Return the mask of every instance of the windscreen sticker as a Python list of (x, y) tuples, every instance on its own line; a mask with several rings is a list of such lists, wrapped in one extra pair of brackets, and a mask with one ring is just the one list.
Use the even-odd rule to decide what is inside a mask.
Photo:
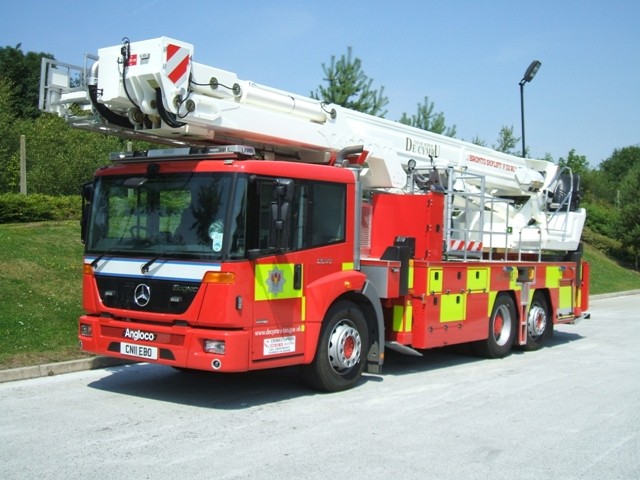
[(210, 225), (209, 230), (209, 235), (212, 241), (212, 250), (215, 252), (219, 252), (222, 250), (223, 238), (223, 224), (221, 220), (217, 220)]
[(220, 252), (222, 248), (223, 238), (223, 234), (221, 233), (214, 233), (212, 236), (212, 250), (215, 252)]

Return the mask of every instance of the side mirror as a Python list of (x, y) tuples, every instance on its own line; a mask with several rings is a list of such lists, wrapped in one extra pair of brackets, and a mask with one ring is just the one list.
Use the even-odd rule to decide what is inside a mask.
[(87, 229), (89, 222), (91, 208), (91, 204), (93, 200), (94, 194), (94, 183), (85, 183), (82, 188), (82, 205), (80, 227), (81, 225), (81, 241), (85, 244), (87, 233)]

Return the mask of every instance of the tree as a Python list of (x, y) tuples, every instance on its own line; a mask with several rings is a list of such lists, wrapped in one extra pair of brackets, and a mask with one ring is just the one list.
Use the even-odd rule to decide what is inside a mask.
[(634, 166), (628, 172), (622, 180), (620, 186), (620, 193), (619, 197), (620, 209), (621, 238), (624, 244), (633, 251), (635, 269), (639, 270), (640, 246), (640, 198), (638, 194), (640, 190), (640, 157), (638, 157)]
[(13, 47), (0, 47), (0, 76), (14, 85), (15, 91), (12, 97), (11, 109), (18, 118), (34, 118), (39, 115), (38, 104), (41, 63), (41, 57), (54, 58), (52, 54), (31, 52), (23, 53), (21, 49), (21, 43)]
[(16, 134), (17, 124), (18, 121), (13, 112), (12, 105), (14, 89), (13, 84), (0, 76), (0, 193), (11, 192), (17, 192), (19, 187), (19, 135)]
[(586, 156), (576, 154), (576, 149), (571, 149), (568, 154), (566, 160), (561, 156), (557, 164), (561, 167), (569, 167), (573, 173), (581, 175), (585, 173), (589, 170), (589, 163)]
[(621, 183), (630, 171), (640, 163), (640, 146), (630, 146), (619, 149), (615, 149), (611, 156), (600, 163), (597, 174), (597, 180), (591, 185), (592, 193), (595, 197), (612, 205), (618, 205), (620, 188)]
[[(82, 185), (92, 179), (96, 170), (108, 163), (108, 153), (126, 150), (127, 140), (113, 136), (99, 134), (69, 127), (64, 119), (52, 114), (44, 113), (36, 119), (25, 122), (20, 133), (25, 135), (27, 144), (27, 176), (29, 192), (51, 195), (70, 195), (79, 193)], [(152, 147), (146, 142), (133, 141), (133, 150), (145, 150)]]
[(640, 164), (640, 145), (630, 146), (619, 149), (615, 149), (611, 156), (600, 164), (600, 169), (608, 178), (619, 181), (631, 170)]
[(472, 138), (471, 143), (472, 143), (476, 145), (484, 147), (487, 147), (487, 144), (485, 140), (484, 140), (477, 135)]
[(492, 146), (493, 149), (504, 153), (515, 155), (520, 155), (518, 154), (522, 152), (516, 152), (515, 148), (520, 139), (520, 138), (514, 136), (513, 131), (514, 127), (512, 125), (511, 127), (503, 126), (500, 131), (497, 141), (497, 145)]
[(640, 196), (638, 192), (640, 188), (640, 146), (630, 146), (615, 150), (611, 156), (600, 164), (597, 170), (588, 170), (582, 175), (588, 180), (585, 207), (588, 211), (587, 226), (593, 230), (621, 242), (622, 248), (615, 256), (620, 260), (629, 261), (629, 253), (633, 254), (633, 261), (637, 269), (640, 255)]
[(434, 114), (434, 103), (429, 101), (428, 97), (425, 96), (423, 104), (418, 103), (417, 112), (409, 117), (405, 112), (399, 122), (401, 123), (425, 130), (455, 138), (456, 132), (456, 126), (447, 127), (445, 123), (444, 113), (440, 112)]
[(347, 55), (343, 55), (336, 62), (336, 57), (332, 55), (330, 65), (322, 64), (325, 77), (324, 80), (329, 84), (325, 87), (321, 85), (316, 91), (310, 94), (314, 98), (329, 103), (333, 103), (354, 110), (382, 117), (387, 113), (385, 109), (389, 99), (384, 95), (384, 86), (378, 90), (372, 88), (373, 81), (362, 70), (362, 63), (360, 59), (352, 57), (352, 48), (348, 47)]
[(620, 210), (613, 205), (595, 198), (590, 198), (581, 204), (587, 211), (586, 223), (585, 225), (593, 231), (610, 238), (615, 239), (620, 239), (619, 233), (621, 229), (620, 222)]

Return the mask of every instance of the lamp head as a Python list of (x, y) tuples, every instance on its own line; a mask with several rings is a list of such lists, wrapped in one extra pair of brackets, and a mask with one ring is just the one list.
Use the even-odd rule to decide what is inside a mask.
[(535, 76), (541, 65), (541, 62), (537, 60), (534, 60), (529, 66), (525, 72), (525, 73), (520, 83), (522, 84), (530, 82)]

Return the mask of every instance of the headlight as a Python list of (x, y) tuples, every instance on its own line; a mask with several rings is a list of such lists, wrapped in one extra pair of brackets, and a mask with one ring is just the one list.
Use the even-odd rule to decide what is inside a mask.
[(87, 324), (80, 324), (80, 335), (83, 336), (91, 337), (92, 335), (92, 329), (91, 325)]
[(225, 351), (225, 342), (218, 340), (204, 340), (204, 351), (208, 353), (212, 353), (224, 355)]

